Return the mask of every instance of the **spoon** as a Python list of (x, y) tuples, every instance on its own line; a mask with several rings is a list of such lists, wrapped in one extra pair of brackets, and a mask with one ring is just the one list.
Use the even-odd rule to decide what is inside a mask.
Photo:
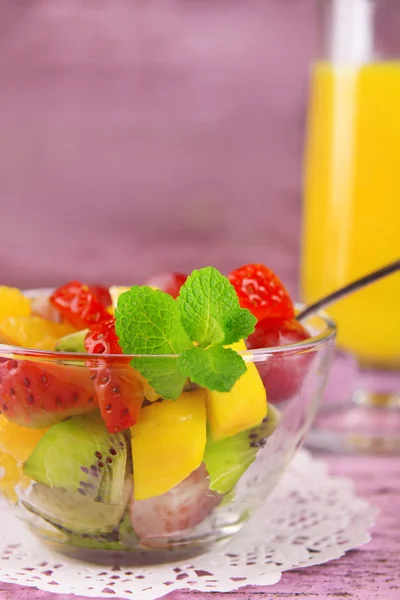
[(301, 321), (323, 308), (327, 307), (336, 301), (375, 282), (376, 281), (400, 270), (400, 260), (397, 260), (360, 278), (324, 297), (303, 309), (296, 317), (297, 321)]

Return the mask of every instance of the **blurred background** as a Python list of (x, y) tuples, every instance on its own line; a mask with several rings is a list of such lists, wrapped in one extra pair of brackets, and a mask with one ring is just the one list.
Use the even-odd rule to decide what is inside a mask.
[[(0, 7), (0, 282), (25, 287), (57, 284), (72, 278), (109, 283), (137, 283), (153, 273), (171, 269), (185, 271), (211, 263), (226, 272), (246, 262), (264, 262), (278, 271), (292, 293), (297, 293), (301, 207), (302, 158), (308, 93), (308, 73), (317, 45), (317, 0), (309, 0), (29, 0), (2, 0)], [(397, 45), (400, 14), (398, 0), (380, 0), (382, 40)]]
[(226, 271), (248, 262), (264, 262), (278, 271), (293, 293), (296, 285), (301, 206), (301, 166), (306, 113), (308, 69), (316, 47), (316, 2), (312, 0), (105, 0), (3, 0), (0, 4), (0, 282), (23, 286), (53, 285), (72, 278), (109, 283), (135, 283), (156, 272), (170, 269), (187, 271), (210, 263)]

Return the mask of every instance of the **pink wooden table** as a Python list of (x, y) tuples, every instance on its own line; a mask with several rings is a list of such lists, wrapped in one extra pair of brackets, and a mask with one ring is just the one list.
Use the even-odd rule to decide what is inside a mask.
[[(350, 552), (339, 560), (320, 566), (285, 573), (279, 583), (270, 587), (247, 587), (235, 593), (224, 594), (212, 593), (192, 593), (185, 591), (174, 592), (165, 596), (169, 600), (261, 600), (285, 599), (328, 600), (400, 600), (400, 459), (366, 458), (328, 458), (332, 473), (348, 476), (355, 480), (359, 493), (380, 508), (381, 512), (372, 533), (372, 542), (356, 551)], [(0, 583), (0, 600), (84, 600), (76, 596), (57, 595)]]

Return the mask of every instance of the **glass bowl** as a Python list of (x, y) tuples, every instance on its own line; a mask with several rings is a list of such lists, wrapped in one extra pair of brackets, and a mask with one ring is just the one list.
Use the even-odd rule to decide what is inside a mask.
[[(314, 419), (327, 379), (334, 350), (335, 326), (323, 313), (304, 323), (311, 336), (305, 341), (287, 346), (241, 351), (248, 370), (228, 394), (213, 394), (188, 382), (182, 395), (177, 401), (159, 400), (146, 382), (129, 364), (133, 356), (40, 351), (0, 344), (0, 492), (7, 496), (18, 515), (41, 541), (64, 554), (91, 562), (133, 565), (183, 560), (210, 550), (240, 530), (274, 488), (295, 451), (301, 444)], [(124, 402), (141, 402), (138, 424), (124, 431), (108, 433), (98, 407), (110, 414), (118, 408), (112, 403), (104, 404), (103, 389), (111, 378), (114, 397), (120, 397), (119, 382), (132, 393)], [(155, 356), (151, 358), (155, 370), (174, 360), (174, 356)], [(268, 408), (265, 412), (265, 391), (268, 399)]]

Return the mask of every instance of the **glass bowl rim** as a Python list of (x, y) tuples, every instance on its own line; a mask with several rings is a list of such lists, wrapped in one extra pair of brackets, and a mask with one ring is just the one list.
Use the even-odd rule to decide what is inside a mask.
[[(253, 356), (261, 360), (273, 355), (277, 355), (286, 353), (295, 354), (304, 352), (324, 345), (334, 340), (337, 333), (337, 326), (330, 316), (323, 311), (318, 311), (308, 317), (305, 321), (318, 317), (325, 323), (325, 329), (316, 335), (299, 342), (285, 345), (243, 350), (237, 352), (245, 359)], [(38, 359), (67, 360), (102, 360), (128, 358), (132, 359), (137, 358), (178, 358), (179, 354), (109, 354), (105, 353), (101, 354), (92, 354), (77, 352), (62, 352), (51, 350), (43, 350), (23, 347), (0, 343), (0, 358), (5, 354), (10, 354), (18, 356), (37, 357)], [(33, 297), (34, 292), (40, 292), (41, 294), (50, 293), (53, 288), (45, 288), (41, 289), (36, 289), (22, 290), (27, 297)], [(295, 303), (296, 309), (301, 310), (306, 306), (301, 303)]]

